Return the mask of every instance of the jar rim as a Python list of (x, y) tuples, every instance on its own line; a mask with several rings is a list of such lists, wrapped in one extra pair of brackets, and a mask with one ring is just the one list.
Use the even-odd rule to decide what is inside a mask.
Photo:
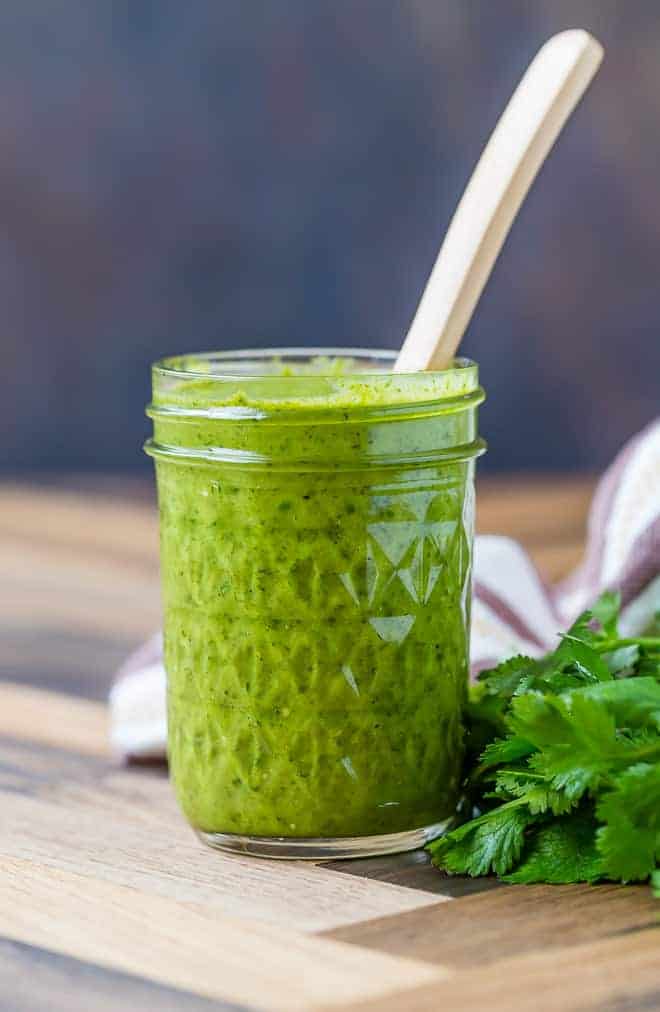
[[(396, 358), (397, 352), (390, 349), (371, 349), (359, 347), (330, 347), (275, 346), (267, 348), (252, 348), (195, 352), (166, 356), (152, 364), (155, 371), (171, 378), (214, 380), (252, 378), (256, 379), (269, 378), (275, 376), (284, 381), (292, 377), (284, 373), (275, 371), (274, 367), (290, 363), (341, 360), (380, 363), (382, 368), (373, 370), (377, 374), (389, 368)], [(348, 370), (343, 375), (370, 375), (370, 370), (361, 368), (356, 370)], [(315, 371), (314, 376), (337, 376), (336, 371)], [(270, 363), (272, 368), (259, 370), (259, 363)], [(462, 366), (468, 364), (468, 359), (458, 359)]]
[[(153, 368), (153, 396), (146, 413), (154, 421), (154, 437), (146, 447), (151, 454), (182, 458), (238, 460), (233, 443), (248, 439), (248, 428), (256, 425), (263, 439), (275, 440), (286, 429), (310, 427), (337, 427), (370, 426), (414, 423), (444, 415), (471, 417), (485, 396), (478, 379), (478, 365), (467, 358), (456, 359), (447, 370), (395, 374), (391, 367), (397, 355), (394, 351), (342, 348), (273, 348), (173, 356), (156, 363)], [(464, 459), (481, 453), (482, 442), (471, 434), (467, 444), (433, 448), (432, 459)], [(273, 461), (272, 456), (242, 450), (239, 454), (240, 461), (258, 465)], [(425, 456), (421, 447), (414, 450), (412, 457)], [(195, 425), (212, 426), (195, 434)], [(268, 437), (265, 431), (273, 426), (273, 435)]]
[(456, 358), (447, 369), (396, 373), (391, 369), (397, 354), (393, 350), (353, 348), (308, 348), (285, 347), (278, 348), (212, 352), (171, 356), (158, 361), (152, 366), (153, 386), (152, 407), (163, 406), (200, 408), (194, 401), (200, 396), (205, 409), (213, 409), (240, 403), (246, 410), (250, 408), (283, 411), (292, 403), (297, 408), (306, 407), (316, 412), (344, 407), (370, 409), (427, 403), (437, 404), (484, 395), (479, 385), (477, 364), (466, 358)]
[[(164, 376), (172, 378), (214, 380), (249, 378), (260, 379), (277, 376), (278, 380), (285, 381), (292, 377), (281, 371), (288, 363), (318, 363), (322, 366), (309, 375), (322, 377), (382, 375), (383, 372), (391, 372), (391, 366), (397, 358), (398, 352), (392, 349), (340, 346), (325, 347), (276, 346), (268, 348), (252, 348), (188, 353), (166, 356), (154, 362), (153, 369)], [(416, 370), (398, 373), (401, 377), (433, 374), (437, 375), (454, 373), (477, 366), (474, 361), (464, 356), (457, 356), (449, 366), (441, 370)], [(358, 362), (361, 367), (339, 373), (334, 369), (322, 372), (323, 362)], [(272, 368), (261, 370), (258, 363), (270, 363)], [(373, 371), (363, 366), (369, 363), (375, 364)]]

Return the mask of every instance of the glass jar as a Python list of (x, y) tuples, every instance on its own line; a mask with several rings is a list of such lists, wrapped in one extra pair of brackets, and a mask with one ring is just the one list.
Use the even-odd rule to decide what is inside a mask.
[(155, 458), (159, 500), (170, 767), (178, 799), (188, 820), (206, 842), (218, 847), (274, 857), (353, 857), (413, 849), (439, 834), (453, 817), (458, 796), (463, 744), (462, 710), (467, 688), (475, 459), (485, 447), (477, 435), (477, 408), (483, 399), (475, 364), (463, 359), (441, 373), (394, 374), (392, 352), (284, 349), (276, 351), (224, 353), (169, 358), (153, 367), (153, 436), (145, 449)]

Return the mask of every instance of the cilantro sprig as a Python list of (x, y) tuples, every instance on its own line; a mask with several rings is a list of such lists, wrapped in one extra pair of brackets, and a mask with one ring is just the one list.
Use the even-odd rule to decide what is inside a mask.
[(471, 690), (467, 713), (467, 751), (463, 824), (428, 846), (434, 864), (450, 873), (478, 876), (494, 873), (506, 882), (650, 881), (655, 895), (660, 899), (660, 636), (622, 637), (618, 633), (619, 595), (605, 593), (561, 638), (556, 650), (539, 659), (517, 656), (482, 674)]

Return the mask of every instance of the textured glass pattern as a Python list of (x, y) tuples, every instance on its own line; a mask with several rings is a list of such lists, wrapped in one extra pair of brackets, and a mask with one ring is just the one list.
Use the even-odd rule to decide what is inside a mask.
[(191, 823), (204, 831), (273, 836), (333, 837), (393, 833), (430, 824), (450, 815), (456, 803), (462, 744), (461, 708), (467, 683), (468, 610), (473, 514), (473, 462), (400, 469), (279, 473), (222, 464), (201, 465), (160, 460), (158, 466), (170, 726), (170, 762), (179, 799)]

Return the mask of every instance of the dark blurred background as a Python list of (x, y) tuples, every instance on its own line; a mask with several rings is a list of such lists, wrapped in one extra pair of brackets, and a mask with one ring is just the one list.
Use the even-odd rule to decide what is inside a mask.
[(135, 470), (149, 465), (140, 452), (152, 359), (185, 350), (285, 344), (400, 345), (458, 197), (487, 137), (526, 64), (547, 36), (565, 27), (587, 27), (606, 45), (606, 63), (545, 168), (519, 217), (463, 345), (479, 361), (489, 397), (481, 425), (491, 447), (484, 466), (495, 470), (596, 469), (606, 462), (624, 439), (657, 413), (660, 397), (660, 8), (656, 0), (305, 0), (242, 4), (223, 0), (10, 0), (0, 6), (0, 291), (4, 380), (0, 408), (2, 470)]

